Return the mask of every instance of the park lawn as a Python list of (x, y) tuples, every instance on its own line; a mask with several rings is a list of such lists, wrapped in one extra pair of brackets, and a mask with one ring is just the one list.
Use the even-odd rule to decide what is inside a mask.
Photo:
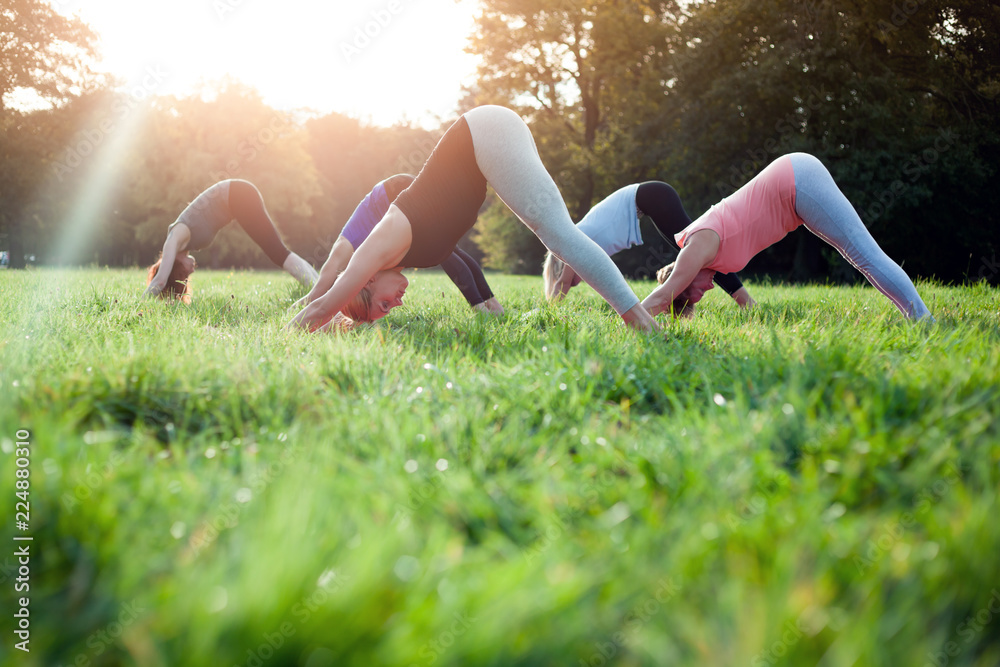
[[(574, 665), (996, 665), (1000, 659), (1000, 296), (995, 288), (918, 285), (938, 324), (912, 326), (872, 287), (748, 285), (762, 306), (742, 313), (717, 289), (706, 296), (694, 321), (671, 324), (660, 337), (631, 333), (589, 287), (578, 288), (560, 305), (544, 306), (539, 277), (489, 276), (508, 314), (499, 320), (471, 312), (442, 273), (415, 271), (406, 303), (380, 323), (338, 337), (284, 331), (301, 290), (285, 273), (198, 271), (192, 306), (140, 300), (141, 271), (45, 269), (0, 273), (0, 477), (8, 504), (0, 565), (5, 617), (0, 663), (23, 665)], [(27, 532), (14, 525), (17, 431), (30, 431), (30, 520)], [(22, 596), (30, 596), (30, 654), (16, 650), (12, 614)], [(17, 545), (30, 544), (30, 591), (15, 593)], [(652, 283), (634, 285), (643, 297)]]

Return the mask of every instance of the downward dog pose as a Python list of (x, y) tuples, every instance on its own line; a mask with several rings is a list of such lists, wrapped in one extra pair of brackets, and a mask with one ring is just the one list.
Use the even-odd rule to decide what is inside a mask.
[(272, 261), (305, 285), (312, 285), (318, 277), (314, 268), (285, 246), (265, 208), (261, 195), (254, 185), (244, 180), (232, 179), (216, 183), (197, 196), (184, 210), (170, 227), (159, 259), (150, 267), (145, 295), (174, 296), (190, 302), (190, 288), (187, 282), (195, 267), (195, 260), (186, 252), (202, 249), (210, 245), (219, 231), (235, 219)]
[[(649, 215), (657, 230), (670, 245), (679, 250), (673, 236), (687, 227), (692, 222), (674, 188), (661, 181), (651, 181), (620, 188), (593, 207), (576, 227), (593, 240), (610, 256), (630, 247), (643, 244), (639, 222), (641, 215)], [(559, 300), (573, 287), (579, 284), (580, 276), (550, 252), (546, 256), (543, 271), (545, 294), (549, 300)], [(742, 307), (749, 307), (755, 303), (736, 273), (715, 273), (714, 280)]]
[(674, 264), (663, 272), (663, 282), (642, 302), (653, 315), (669, 310), (676, 299), (690, 287), (692, 304), (702, 297), (697, 288), (707, 276), (717, 271), (732, 272), (741, 270), (752, 257), (801, 225), (834, 247), (907, 317), (912, 319), (931, 318), (930, 313), (906, 273), (882, 251), (870, 234), (853, 207), (837, 186), (829, 172), (816, 157), (804, 153), (793, 153), (778, 158), (735, 193), (714, 206), (696, 221), (674, 236), (682, 248)]
[(329, 324), (339, 312), (355, 319), (371, 319), (365, 302), (370, 303), (371, 294), (365, 295), (365, 288), (379, 289), (386, 273), (397, 273), (400, 267), (427, 267), (439, 264), (450, 255), (459, 239), (475, 222), (489, 183), (501, 199), (542, 242), (590, 283), (629, 325), (646, 331), (658, 328), (607, 255), (573, 225), (559, 191), (540, 161), (531, 133), (518, 115), (507, 108), (483, 105), (466, 113), (448, 129), (411, 186), (402, 192), (351, 258), (347, 267), (329, 290), (300, 312), (289, 325), (314, 330)]
[[(316, 282), (308, 294), (295, 305), (304, 306), (328, 291), (334, 283), (337, 277), (346, 267), (350, 259), (388, 210), (399, 194), (413, 182), (414, 177), (408, 174), (398, 174), (379, 183), (359, 204), (335, 242)], [(456, 246), (451, 254), (440, 265), (475, 310), (502, 315), (503, 309), (493, 294), (478, 263), (464, 251)], [(377, 319), (386, 314), (390, 308), (389, 301), (373, 302), (372, 320)]]

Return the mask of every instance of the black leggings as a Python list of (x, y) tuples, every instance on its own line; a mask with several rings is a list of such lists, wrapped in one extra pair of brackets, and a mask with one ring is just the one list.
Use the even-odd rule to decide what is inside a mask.
[[(661, 236), (675, 249), (680, 251), (673, 236), (688, 226), (692, 222), (674, 188), (665, 182), (651, 181), (640, 184), (636, 192), (636, 205), (640, 212), (650, 217)], [(735, 272), (725, 274), (717, 272), (713, 281), (731, 295), (743, 287), (741, 280)]]
[(234, 179), (230, 184), (229, 205), (231, 214), (250, 237), (278, 267), (282, 267), (291, 252), (282, 241), (273, 222), (266, 211), (262, 197), (257, 188), (248, 182)]
[(456, 246), (451, 255), (441, 263), (441, 267), (460, 290), (471, 306), (475, 306), (489, 299), (494, 296), (489, 287), (481, 268), (477, 262), (463, 250)]

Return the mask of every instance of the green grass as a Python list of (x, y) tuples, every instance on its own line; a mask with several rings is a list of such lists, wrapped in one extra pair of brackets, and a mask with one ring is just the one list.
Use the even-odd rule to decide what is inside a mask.
[(0, 555), (5, 624), (0, 663), (24, 665), (737, 665), (995, 665), (1000, 659), (1000, 298), (993, 288), (918, 285), (939, 323), (912, 327), (872, 288), (750, 286), (761, 307), (743, 314), (717, 290), (708, 294), (696, 318), (651, 338), (629, 332), (589, 288), (577, 288), (562, 305), (544, 307), (538, 278), (491, 276), (508, 314), (500, 320), (471, 313), (441, 273), (414, 273), (407, 303), (378, 325), (337, 337), (283, 331), (299, 289), (283, 273), (198, 273), (192, 306), (142, 301), (139, 271), (0, 272), (0, 438), (4, 453), (0, 477), (9, 508), (0, 539), (14, 546), (15, 432), (30, 429), (31, 654), (13, 649), (15, 558)]

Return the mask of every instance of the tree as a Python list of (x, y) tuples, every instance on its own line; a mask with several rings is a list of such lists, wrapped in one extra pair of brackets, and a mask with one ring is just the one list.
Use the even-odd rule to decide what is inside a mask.
[(612, 148), (638, 92), (656, 97), (650, 89), (660, 71), (652, 65), (661, 57), (666, 36), (663, 24), (679, 12), (674, 2), (653, 2), (573, 0), (488, 0), (483, 6), (469, 50), (482, 57), (477, 84), (464, 103), (466, 107), (486, 103), (496, 103), (514, 107), (530, 120), (543, 161), (560, 184), (574, 217), (581, 218), (596, 200), (622, 184), (608, 174), (620, 173), (622, 165)]
[(546, 250), (538, 238), (494, 195), (488, 198), (471, 235), (472, 239), (483, 253), (483, 263), (485, 267), (516, 274), (539, 274)]
[[(668, 28), (680, 13), (673, 1), (657, 2), (562, 0), (490, 0), (484, 3), (469, 50), (482, 57), (477, 85), (468, 91), (463, 108), (491, 102), (515, 108), (528, 120), (544, 164), (558, 184), (572, 216), (579, 221), (595, 202), (627, 183), (653, 177), (649, 163), (634, 159), (642, 152), (632, 146), (637, 106), (656, 106), (663, 95), (658, 62), (665, 56), (665, 46), (672, 37)], [(514, 218), (498, 216), (477, 235), (479, 245), (492, 248), (486, 260), (507, 266), (510, 261), (497, 259), (517, 252), (522, 229), (503, 230), (499, 221)], [(537, 263), (526, 257), (521, 270)], [(500, 248), (505, 241), (516, 244), (501, 252)]]
[(319, 175), (322, 195), (315, 200), (313, 222), (316, 240), (309, 255), (302, 255), (314, 263), (321, 264), (325, 259), (336, 238), (359, 202), (381, 180), (398, 173), (417, 174), (445, 130), (433, 132), (405, 125), (399, 125), (387, 128), (367, 126), (356, 119), (336, 113), (307, 121), (308, 149)]
[[(312, 224), (314, 200), (321, 195), (318, 176), (307, 147), (307, 132), (286, 112), (277, 111), (264, 104), (256, 90), (234, 81), (224, 81), (187, 98), (158, 98), (129, 160), (128, 177), (119, 206), (128, 210), (143, 262), (151, 261), (162, 245), (167, 228), (197, 194), (220, 180), (239, 178), (252, 182), (261, 192), (266, 206), (287, 246), (307, 258), (317, 236)], [(210, 248), (195, 256), (203, 266), (272, 266), (251, 239), (234, 225), (221, 231)]]
[[(680, 26), (687, 44), (669, 62), (664, 78), (674, 82), (665, 115), (672, 131), (694, 150), (672, 151), (665, 161), (666, 170), (678, 174), (678, 188), (697, 212), (734, 190), (778, 155), (800, 149), (820, 156), (888, 253), (906, 259), (908, 271), (959, 280), (967, 266), (969, 249), (994, 248), (997, 200), (988, 185), (997, 168), (997, 96), (999, 59), (993, 34), (998, 22), (997, 10), (976, 2), (948, 3), (936, 0), (892, 6), (836, 0), (773, 0), (753, 3), (698, 3)], [(818, 261), (820, 248), (833, 266), (843, 266), (838, 256), (808, 234), (798, 234), (749, 266), (792, 269), (801, 277), (831, 273)], [(955, 230), (954, 219), (960, 209), (968, 221)]]
[(93, 87), (95, 80), (87, 65), (94, 55), (95, 34), (78, 19), (64, 17), (40, 0), (9, 0), (0, 10), (0, 241), (9, 251), (11, 268), (23, 268), (25, 264), (25, 235), (31, 227), (29, 208), (38, 189), (49, 173), (50, 161), (57, 145), (52, 142), (58, 132), (51, 125), (51, 114), (44, 111), (28, 113), (16, 106), (16, 95), (32, 101), (37, 105), (56, 108)]
[[(466, 105), (489, 102), (513, 105), (529, 119), (544, 162), (561, 187), (577, 219), (598, 199), (626, 183), (654, 178), (674, 184), (693, 217), (732, 192), (780, 154), (801, 150), (818, 155), (890, 255), (907, 259), (906, 270), (955, 281), (995, 257), (999, 193), (990, 186), (1000, 168), (999, 47), (995, 36), (1000, 28), (1000, 12), (992, 2), (930, 0), (889, 5), (841, 0), (763, 0), (728, 2), (656, 3), (568, 0), (489, 0), (484, 7), (471, 48), (483, 58), (478, 86), (470, 90)], [(798, 233), (763, 254), (748, 268), (803, 278), (838, 274), (856, 276), (833, 251), (807, 233)]]

